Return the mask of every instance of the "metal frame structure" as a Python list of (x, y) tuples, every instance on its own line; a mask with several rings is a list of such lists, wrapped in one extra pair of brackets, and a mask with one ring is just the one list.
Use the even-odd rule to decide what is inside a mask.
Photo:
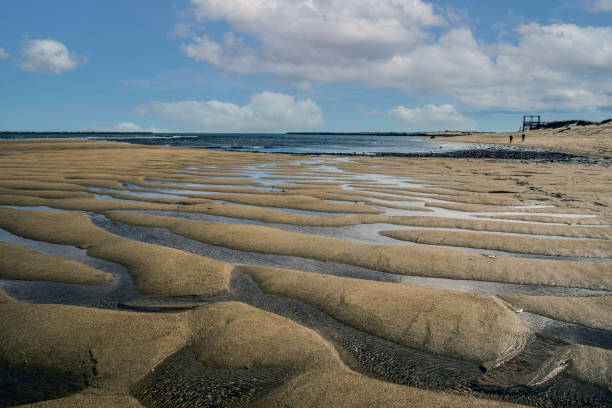
[(536, 129), (545, 124), (546, 123), (541, 121), (541, 115), (524, 115), (523, 118), (523, 122), (522, 129), (523, 131)]

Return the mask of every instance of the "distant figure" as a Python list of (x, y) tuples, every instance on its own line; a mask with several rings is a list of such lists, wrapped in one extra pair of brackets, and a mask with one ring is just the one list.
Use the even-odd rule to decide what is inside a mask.
[(509, 135), (509, 144), (511, 144), (513, 139), (513, 135)]
[(522, 137), (521, 135), (522, 139), (522, 144), (524, 142), (525, 138), (525, 133), (522, 133)]

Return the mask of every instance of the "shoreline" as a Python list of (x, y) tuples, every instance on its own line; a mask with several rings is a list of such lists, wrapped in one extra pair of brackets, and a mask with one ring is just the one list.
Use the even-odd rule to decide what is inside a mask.
[[(551, 150), (522, 150), (519, 148), (509, 148), (499, 145), (499, 147), (492, 147), (485, 149), (469, 149), (439, 153), (395, 153), (391, 152), (377, 153), (312, 153), (290, 152), (259, 152), (255, 151), (247, 153), (262, 154), (271, 154), (305, 156), (325, 156), (368, 157), (395, 157), (418, 158), (444, 158), (467, 159), (489, 159), (512, 160), (546, 161), (553, 162), (569, 162), (597, 164), (608, 166), (612, 163), (612, 159)], [(219, 151), (216, 149), (209, 149), (212, 151)]]

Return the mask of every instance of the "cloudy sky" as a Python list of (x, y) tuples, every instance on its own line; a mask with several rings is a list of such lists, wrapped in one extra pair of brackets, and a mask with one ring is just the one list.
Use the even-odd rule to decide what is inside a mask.
[(0, 16), (0, 130), (96, 130), (214, 132), (279, 132), (301, 130), (320, 131), (509, 130), (518, 130), (522, 114), (542, 114), (546, 120), (579, 118), (599, 121), (612, 116), (612, 0), (431, 0), (4, 0)]

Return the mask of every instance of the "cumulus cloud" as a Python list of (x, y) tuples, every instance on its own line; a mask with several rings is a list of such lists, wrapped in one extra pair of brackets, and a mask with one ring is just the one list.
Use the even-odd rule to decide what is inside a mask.
[(179, 122), (190, 130), (211, 132), (244, 131), (281, 131), (305, 129), (316, 127), (322, 123), (322, 110), (316, 103), (309, 99), (297, 101), (293, 96), (278, 93), (265, 92), (253, 95), (247, 105), (241, 106), (229, 102), (209, 101), (150, 102), (132, 109), (133, 113), (144, 115), (151, 114), (167, 120)]
[(2, 48), (0, 48), (0, 59), (5, 59), (9, 57), (11, 55), (7, 52)]
[(131, 122), (122, 122), (112, 126), (91, 126), (83, 130), (87, 131), (106, 132), (143, 132), (164, 133), (168, 133), (173, 132), (169, 130), (152, 126), (147, 127), (143, 127), (135, 123)]
[(540, 69), (546, 69), (551, 71), (556, 67), (563, 66), (566, 72), (594, 73), (600, 71), (609, 71), (612, 66), (612, 44), (607, 40), (612, 40), (612, 27), (581, 27), (571, 24), (557, 24), (545, 26), (533, 23), (528, 25), (522, 25), (517, 28), (520, 38), (518, 46), (508, 45), (501, 48), (502, 55), (509, 60), (520, 61), (529, 61), (529, 64), (519, 64), (522, 69), (534, 65)]
[[(246, 2), (242, 0), (191, 0), (193, 20), (203, 28), (210, 21), (224, 21), (231, 27), (221, 39), (195, 35), (182, 47), (186, 54), (195, 60), (238, 73), (268, 73), (280, 75), (293, 84), (324, 82), (354, 82), (370, 86), (399, 88), (412, 93), (450, 95), (468, 106), (516, 110), (597, 108), (612, 105), (612, 26), (593, 27), (570, 24), (529, 24), (516, 27), (517, 40), (512, 43), (485, 43), (475, 38), (471, 30), (449, 25), (452, 15), (443, 15), (429, 3), (419, 0), (283, 0)], [(595, 4), (603, 11), (611, 0), (600, 0)]]
[(147, 127), (143, 127), (132, 122), (121, 122), (113, 127), (116, 131), (135, 132), (148, 132), (161, 133), (170, 132), (169, 130), (152, 126)]
[(208, 62), (219, 67), (231, 67), (231, 70), (240, 73), (248, 73), (253, 71), (256, 64), (256, 56), (253, 50), (243, 44), (243, 39), (235, 36), (230, 31), (224, 35), (221, 43), (214, 42), (207, 36), (200, 37), (194, 36), (192, 44), (183, 44), (182, 48), (188, 56), (199, 62)]
[(438, 130), (442, 129), (457, 130), (474, 130), (477, 126), (476, 122), (464, 116), (452, 105), (446, 104), (438, 106), (431, 104), (426, 105), (412, 109), (400, 105), (388, 112), (391, 115), (403, 121), (410, 129), (417, 130)]
[(66, 71), (73, 70), (85, 61), (79, 61), (75, 54), (69, 51), (67, 47), (61, 42), (53, 39), (35, 39), (27, 42), (23, 48), (22, 53), (25, 59), (21, 64), (22, 69), (30, 72), (39, 73), (48, 73), (61, 74)]
[[(217, 66), (241, 71), (260, 69), (267, 71), (286, 71), (292, 67), (297, 68), (311, 64), (317, 65), (333, 63), (337, 65), (347, 66), (367, 59), (378, 60), (391, 57), (396, 49), (405, 49), (421, 41), (428, 36), (420, 27), (445, 24), (444, 18), (434, 12), (433, 5), (417, 0), (336, 0), (332, 1), (314, 0), (287, 0), (246, 2), (242, 0), (191, 0), (194, 15), (198, 22), (219, 21), (228, 21), (235, 31), (255, 38), (263, 45), (256, 49), (248, 47), (237, 48), (235, 40), (241, 42), (240, 36), (230, 31), (230, 41), (225, 37), (220, 42), (207, 38), (194, 37), (193, 42), (182, 47), (189, 56), (200, 61), (207, 61)], [(250, 63), (256, 61), (257, 65), (244, 67), (241, 58), (249, 54)]]
[(592, 4), (590, 8), (593, 11), (612, 11), (612, 0), (595, 0)]

